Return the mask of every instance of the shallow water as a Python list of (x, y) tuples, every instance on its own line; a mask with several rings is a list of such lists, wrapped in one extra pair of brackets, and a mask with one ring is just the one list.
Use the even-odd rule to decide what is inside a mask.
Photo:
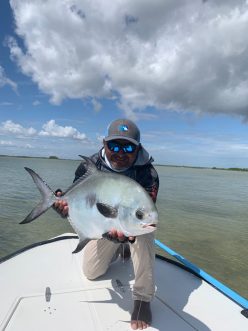
[[(174, 167), (156, 166), (160, 179), (160, 187), (157, 204), (160, 218), (157, 238), (192, 262), (224, 283), (243, 296), (248, 298), (248, 247), (247, 243), (248, 233), (248, 207), (247, 203), (248, 191), (248, 173), (242, 172)], [(66, 189), (72, 182), (75, 170), (80, 161), (6, 157), (0, 157), (0, 207), (0, 258), (34, 242), (41, 241), (60, 234), (73, 231), (67, 221), (59, 217), (54, 211), (50, 210), (34, 222), (27, 225), (18, 225), (25, 217), (39, 200), (40, 196), (29, 174), (24, 170), (24, 166), (34, 169), (49, 185), (53, 189), (59, 188)]]

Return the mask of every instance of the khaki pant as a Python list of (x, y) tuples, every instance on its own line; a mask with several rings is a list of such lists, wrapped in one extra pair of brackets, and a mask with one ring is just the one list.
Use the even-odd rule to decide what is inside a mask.
[[(142, 300), (148, 302), (152, 300), (155, 291), (154, 276), (154, 260), (155, 256), (154, 249), (154, 233), (151, 233), (136, 237), (135, 243), (129, 244), (133, 263), (135, 277), (135, 281), (133, 289), (133, 300)], [(84, 273), (87, 278), (93, 280), (104, 274), (107, 270), (111, 262), (114, 255), (119, 247), (120, 246), (106, 239), (99, 239), (97, 240), (91, 240), (86, 246), (84, 251), (83, 270)]]

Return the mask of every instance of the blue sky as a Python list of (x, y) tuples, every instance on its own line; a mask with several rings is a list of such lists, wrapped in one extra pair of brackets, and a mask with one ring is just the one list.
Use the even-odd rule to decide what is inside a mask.
[(139, 0), (135, 1), (85, 0), (46, 1), (40, 0), (13, 0), (1, 2), (0, 9), (0, 154), (38, 156), (56, 155), (62, 158), (77, 158), (78, 154), (90, 155), (99, 149), (109, 123), (114, 119), (123, 117), (133, 119), (141, 130), (142, 143), (154, 158), (156, 163), (180, 165), (230, 167), (248, 167), (248, 36), (248, 5), (246, 1), (186, 1)]

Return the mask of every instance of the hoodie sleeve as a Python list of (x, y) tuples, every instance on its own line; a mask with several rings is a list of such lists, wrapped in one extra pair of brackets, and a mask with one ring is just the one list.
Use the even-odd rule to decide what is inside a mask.
[(145, 189), (149, 194), (154, 202), (156, 202), (158, 192), (159, 188), (159, 179), (158, 174), (153, 165), (149, 164), (149, 165), (141, 167), (140, 168), (138, 172), (137, 170), (137, 175), (136, 179), (139, 184), (145, 188)]

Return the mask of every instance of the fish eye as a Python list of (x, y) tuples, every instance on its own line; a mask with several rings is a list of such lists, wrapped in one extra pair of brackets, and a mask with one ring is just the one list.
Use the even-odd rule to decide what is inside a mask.
[(136, 212), (136, 217), (140, 220), (142, 220), (144, 218), (144, 214), (142, 210), (138, 209)]

